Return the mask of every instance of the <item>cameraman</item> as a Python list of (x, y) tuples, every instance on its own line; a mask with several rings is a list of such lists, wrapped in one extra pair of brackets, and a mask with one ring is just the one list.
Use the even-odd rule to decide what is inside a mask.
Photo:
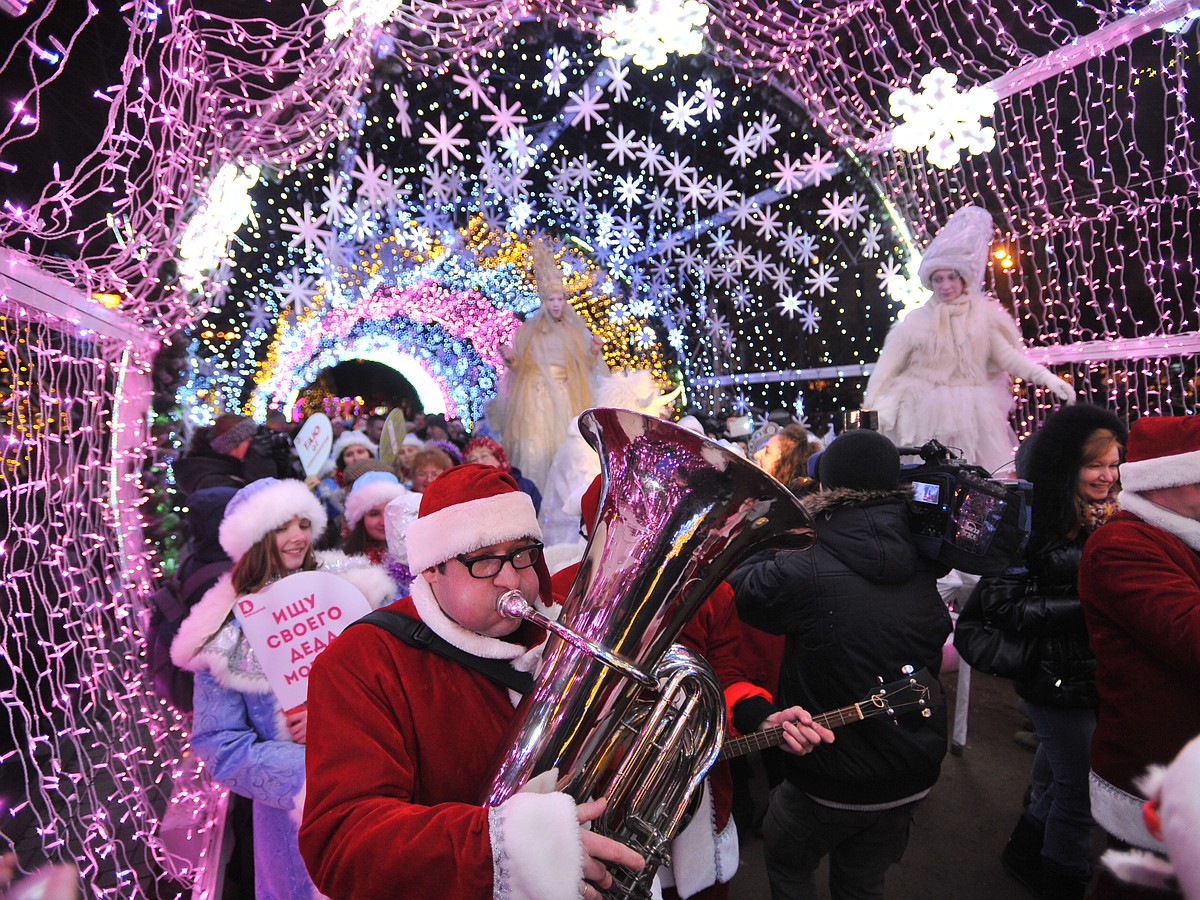
[[(817, 469), (821, 491), (802, 498), (813, 517), (818, 541), (812, 550), (773, 552), (757, 556), (730, 577), (739, 612), (746, 623), (786, 638), (777, 702), (786, 707), (800, 705), (816, 714), (860, 700), (881, 683), (924, 667), (936, 678), (941, 666), (942, 646), (952, 626), (935, 581), (946, 569), (918, 554), (909, 525), (910, 487), (901, 488), (899, 454), (888, 438), (866, 429), (843, 432), (822, 454)], [(773, 791), (763, 829), (768, 875), (774, 900), (817, 896), (816, 871), (823, 857), (830, 856), (831, 895), (882, 899), (886, 872), (904, 853), (914, 810), (935, 784), (946, 749), (946, 712), (939, 705), (928, 719), (915, 714), (868, 719), (839, 731), (834, 743), (817, 745), (807, 757), (785, 757), (785, 781)]]
[(185, 496), (206, 488), (231, 487), (238, 489), (253, 481), (268, 477), (283, 478), (299, 477), (295, 470), (295, 456), (289, 435), (258, 427), (252, 419), (232, 413), (224, 413), (218, 417), (213, 426), (196, 430), (187, 453), (174, 466), (177, 483)]

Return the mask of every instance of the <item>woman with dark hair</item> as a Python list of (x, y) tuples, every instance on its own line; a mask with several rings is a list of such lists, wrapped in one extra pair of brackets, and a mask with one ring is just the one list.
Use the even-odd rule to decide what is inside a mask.
[(1089, 793), (1090, 748), (1098, 704), (1095, 680), (1095, 658), (1090, 648), (1077, 582), (1083, 547), (1090, 534), (1115, 512), (1119, 468), (1128, 428), (1110, 411), (1090, 405), (1074, 405), (1051, 414), (1018, 455), (1018, 475), (1032, 483), (1031, 502), (1032, 522), (1024, 570), (983, 578), (977, 586), (985, 620), (1020, 638), (1026, 645), (1027, 663), (1015, 686), (1024, 710), (1035, 725), (1039, 741), (1032, 772), (1029, 803), (1001, 856), (1004, 867), (1036, 895), (1049, 898), (1083, 898), (1091, 876), (1091, 817)]

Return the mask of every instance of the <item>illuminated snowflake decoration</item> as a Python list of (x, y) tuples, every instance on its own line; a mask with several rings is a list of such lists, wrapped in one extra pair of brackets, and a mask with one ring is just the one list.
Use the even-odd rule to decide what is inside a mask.
[(643, 0), (631, 10), (618, 5), (600, 20), (600, 30), (608, 35), (602, 42), (601, 54), (618, 61), (631, 56), (634, 63), (647, 71), (664, 64), (672, 52), (684, 57), (698, 53), (703, 49), (704, 28), (709, 14), (708, 6), (698, 0)]
[(982, 120), (993, 116), (997, 97), (993, 91), (984, 87), (974, 87), (962, 92), (956, 88), (958, 77), (939, 67), (921, 78), (919, 94), (904, 87), (893, 91), (889, 99), (891, 113), (905, 120), (893, 129), (893, 143), (896, 148), (911, 153), (923, 147), (927, 149), (929, 161), (940, 168), (947, 169), (958, 163), (962, 149), (970, 155), (978, 155), (991, 151), (995, 145), (994, 128), (982, 125)]
[(339, 0), (325, 0), (326, 6), (332, 7), (325, 14), (325, 30), (327, 41), (348, 33), (358, 24), (368, 28), (380, 27), (402, 4), (397, 0)]
[(187, 289), (197, 289), (202, 283), (204, 274), (226, 258), (230, 238), (253, 212), (249, 190), (259, 180), (260, 170), (258, 166), (249, 166), (244, 169), (227, 162), (218, 171), (209, 187), (203, 205), (189, 220), (180, 243), (180, 280)]

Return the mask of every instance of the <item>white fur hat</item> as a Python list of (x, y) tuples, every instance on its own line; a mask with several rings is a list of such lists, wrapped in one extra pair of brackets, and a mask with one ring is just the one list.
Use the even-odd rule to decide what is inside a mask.
[(324, 506), (300, 480), (265, 478), (250, 483), (238, 491), (229, 502), (219, 529), (219, 540), (222, 547), (235, 563), (263, 538), (296, 516), (307, 518), (311, 522), (314, 540), (321, 535), (327, 525), (327, 516)]
[(347, 529), (353, 529), (370, 509), (389, 502), (408, 491), (391, 472), (369, 471), (355, 480), (345, 503), (344, 516)]
[(378, 446), (369, 439), (364, 433), (356, 431), (344, 431), (338, 438), (331, 448), (331, 459), (336, 463), (340, 459), (342, 452), (350, 446), (357, 445), (366, 447), (373, 457), (378, 457)]
[(925, 288), (932, 289), (931, 278), (933, 272), (939, 269), (950, 269), (955, 271), (963, 278), (967, 291), (979, 289), (983, 284), (994, 225), (991, 214), (978, 206), (965, 206), (952, 215), (926, 248), (918, 272), (918, 277)]

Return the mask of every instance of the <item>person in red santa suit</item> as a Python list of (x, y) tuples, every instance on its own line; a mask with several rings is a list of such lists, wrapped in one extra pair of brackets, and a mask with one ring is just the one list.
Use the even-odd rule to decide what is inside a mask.
[[(742, 627), (737, 614), (732, 587), (723, 581), (701, 606), (679, 635), (680, 643), (702, 656), (714, 670), (725, 696), (727, 721), (734, 735), (795, 721), (799, 724), (785, 727), (784, 748), (803, 755), (813, 744), (800, 729), (809, 727), (824, 740), (833, 740), (832, 731), (812, 723), (811, 715), (799, 707), (777, 712), (769, 692), (749, 681), (743, 666)], [(680, 897), (684, 900), (723, 900), (729, 896), (729, 885), (739, 865), (739, 841), (732, 815), (733, 785), (728, 762), (719, 762), (708, 772), (700, 805), (688, 826), (671, 844), (672, 863), (658, 871), (664, 898)], [(582, 530), (588, 535), (600, 509), (601, 477), (597, 475), (581, 498)], [(575, 562), (552, 575), (554, 595), (565, 598), (581, 565)]]
[[(1080, 567), (1079, 592), (1096, 666), (1099, 713), (1092, 743), (1091, 804), (1093, 817), (1110, 835), (1110, 846), (1128, 845), (1161, 853), (1164, 845), (1149, 832), (1141, 812), (1145, 798), (1135, 781), (1151, 764), (1169, 763), (1200, 731), (1200, 705), (1195, 700), (1195, 687), (1200, 681), (1200, 417), (1142, 417), (1132, 424), (1120, 476), (1123, 489), (1118, 499), (1121, 510), (1094, 533), (1085, 545)], [(1103, 873), (1091, 897), (1158, 896), (1121, 885)]]
[[(596, 898), (612, 881), (606, 862), (641, 869), (644, 861), (632, 849), (583, 828), (605, 809), (604, 798), (580, 804), (564, 793), (523, 791), (491, 809), (477, 802), (513, 720), (518, 695), (471, 665), (405, 642), (381, 628), (362, 625), (347, 629), (318, 659), (310, 676), (306, 802), (300, 834), (300, 850), (317, 887), (332, 900), (410, 897), (466, 898)], [(495, 601), (511, 589), (549, 605), (553, 599), (532, 501), (507, 474), (492, 466), (465, 464), (442, 473), (424, 491), (416, 521), (409, 525), (406, 540), (410, 568), (419, 574), (407, 596), (387, 608), (419, 620), (439, 638), (472, 657), (507, 661), (516, 672), (536, 672), (546, 633), (528, 622), (503, 617)]]

